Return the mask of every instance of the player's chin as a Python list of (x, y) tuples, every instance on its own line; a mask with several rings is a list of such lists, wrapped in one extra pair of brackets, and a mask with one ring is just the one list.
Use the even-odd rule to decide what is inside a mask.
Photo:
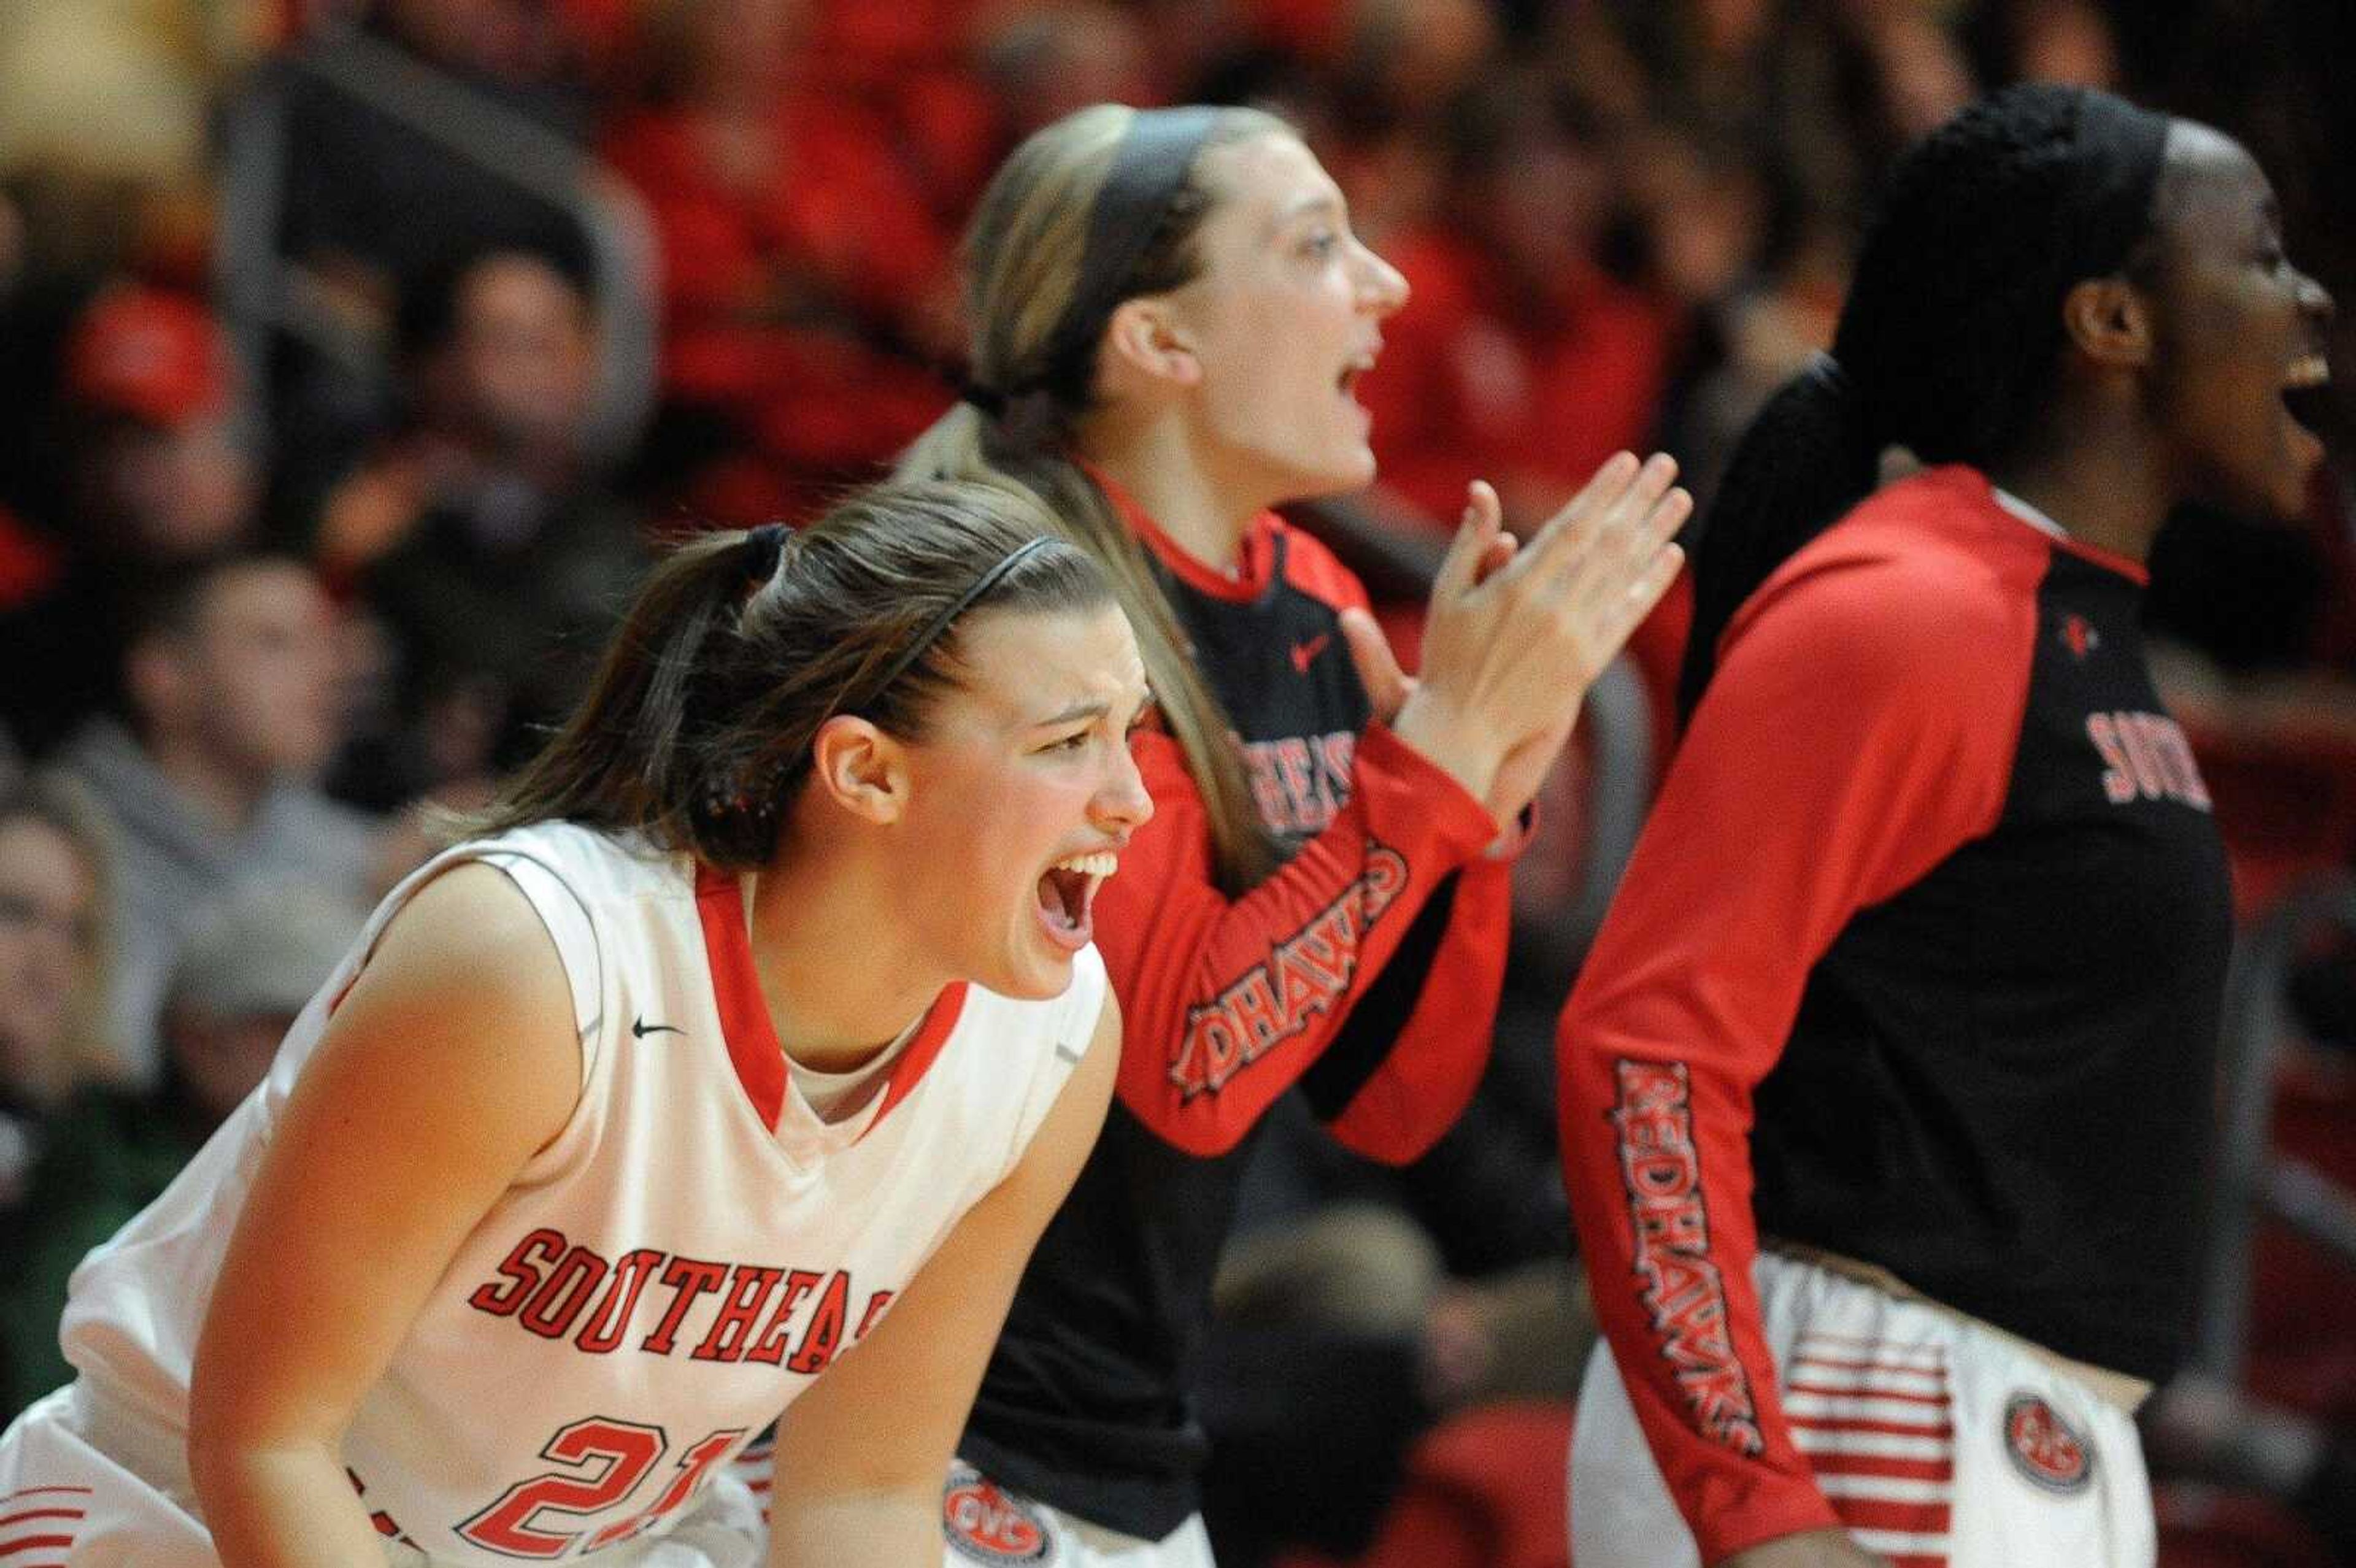
[(1017, 1000), (1045, 1001), (1062, 996), (1070, 987), (1073, 977), (1073, 965), (1069, 955), (1059, 955), (1052, 959), (1034, 959), (1019, 966), (1010, 966), (1003, 984), (991, 984), (988, 987), (1002, 996)]
[(1294, 464), (1293, 497), (1303, 500), (1357, 493), (1372, 485), (1376, 475), (1376, 463), (1371, 449), (1362, 442), (1341, 441), (1312, 460)]
[(997, 994), (1019, 1000), (1048, 1000), (1063, 995), (1072, 983), (1076, 954), (1064, 945), (1050, 941), (1035, 926), (1021, 932), (993, 968), (994, 973), (982, 977), (982, 984)]

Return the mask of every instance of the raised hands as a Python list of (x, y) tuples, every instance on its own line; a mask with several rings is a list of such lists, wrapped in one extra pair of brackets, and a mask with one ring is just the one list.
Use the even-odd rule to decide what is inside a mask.
[(1499, 822), (1508, 821), (1528, 804), (1569, 735), (1585, 691), (1673, 581), (1684, 557), (1669, 540), (1691, 511), (1691, 497), (1674, 485), (1676, 465), (1664, 454), (1642, 463), (1623, 453), (1605, 464), (1579, 493), (1522, 545), (1504, 531), (1496, 493), (1483, 481), (1470, 485), (1464, 517), (1432, 590), (1424, 636), (1421, 677), (1414, 681), (1400, 676), (1370, 618), (1345, 615), (1344, 628), (1376, 710), (1404, 740), (1479, 796)]

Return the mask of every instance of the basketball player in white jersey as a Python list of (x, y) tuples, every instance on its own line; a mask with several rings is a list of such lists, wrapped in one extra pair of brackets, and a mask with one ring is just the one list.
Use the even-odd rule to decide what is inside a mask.
[(869, 491), (803, 532), (712, 536), (680, 549), (649, 580), (581, 709), (465, 842), (402, 883), (294, 1028), (271, 1074), (170, 1190), (77, 1271), (62, 1338), (80, 1376), (0, 1437), (0, 1561), (36, 1564), (491, 1563), (549, 1560), (732, 1568), (759, 1560), (756, 1507), (725, 1462), (778, 1413), (771, 1564), (937, 1564), (939, 1483), (1021, 1266), (1094, 1140), (1112, 1083), (1119, 1026), (1089, 928), (1093, 893), (1151, 808), (1125, 741), (1149, 699), (1133, 636), (1097, 568), (1002, 489), (934, 484)]

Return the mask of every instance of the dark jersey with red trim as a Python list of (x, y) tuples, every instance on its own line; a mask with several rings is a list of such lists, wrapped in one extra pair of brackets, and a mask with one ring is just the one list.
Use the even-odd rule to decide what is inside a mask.
[(2153, 690), (2138, 632), (2141, 569), (2072, 544), (2003, 503), (1977, 472), (1950, 466), (1891, 485), (1787, 561), (1741, 611), (1560, 1027), (1564, 1164), (1601, 1317), (1655, 1456), (1709, 1562), (1775, 1535), (1837, 1522), (1794, 1448), (1777, 1403), (1749, 1266), (1762, 1233), (1878, 1264), (1927, 1296), (2073, 1359), (2157, 1381), (2176, 1364), (2190, 1323), (2197, 1210), (2230, 919), (2222, 850), (2192, 755)]
[(994, 1480), (1103, 1526), (1154, 1540), (1194, 1513), (1205, 1442), (1189, 1398), (1209, 1323), (1208, 1292), (1255, 1131), (1274, 1100), (1297, 1083), (1343, 1142), (1374, 1157), (1400, 1163), (1419, 1156), (1462, 1111), (1484, 1066), (1505, 955), (1508, 863), (1483, 856), (1496, 831), (1484, 808), (1443, 773), (1375, 723), (1337, 622), (1340, 609), (1365, 603), (1362, 587), (1319, 543), (1269, 516), (1255, 523), (1232, 581), (1185, 557), (1132, 507), (1124, 507), (1162, 565), (1167, 592), (1246, 752), (1261, 816), (1292, 848), (1280, 871), (1234, 901), (1214, 886), (1205, 807), (1173, 740), (1149, 731), (1136, 752), (1157, 809), (1097, 899), (1096, 932), (1125, 1016), (1118, 1097), (1093, 1155), (1030, 1262), (974, 1408), (960, 1453)]

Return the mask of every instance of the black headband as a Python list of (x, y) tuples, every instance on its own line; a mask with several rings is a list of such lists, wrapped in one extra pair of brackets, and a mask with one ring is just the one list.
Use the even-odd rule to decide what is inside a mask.
[(1109, 316), (1126, 296), (1133, 274), (1218, 120), (1220, 110), (1207, 106), (1135, 111), (1092, 204), (1078, 282), (1048, 341), (1044, 361), (1046, 383), (1069, 404), (1085, 400), (1096, 342)]
[(2081, 95), (2072, 162), (2071, 188), (2063, 209), (2072, 215), (2068, 232), (2061, 237), (2067, 276), (2072, 280), (2116, 272), (2151, 226), (2154, 200), (2163, 167), (2170, 118), (2107, 93), (2088, 90)]
[(790, 529), (784, 524), (772, 522), (748, 529), (741, 541), (749, 561), (748, 575), (752, 588), (756, 591), (776, 575)]
[(939, 612), (889, 666), (875, 683), (862, 708), (872, 707), (946, 633), (951, 624), (1024, 561), (1056, 541), (1053, 536), (1041, 536), (1027, 540), (980, 574), (957, 599)]

